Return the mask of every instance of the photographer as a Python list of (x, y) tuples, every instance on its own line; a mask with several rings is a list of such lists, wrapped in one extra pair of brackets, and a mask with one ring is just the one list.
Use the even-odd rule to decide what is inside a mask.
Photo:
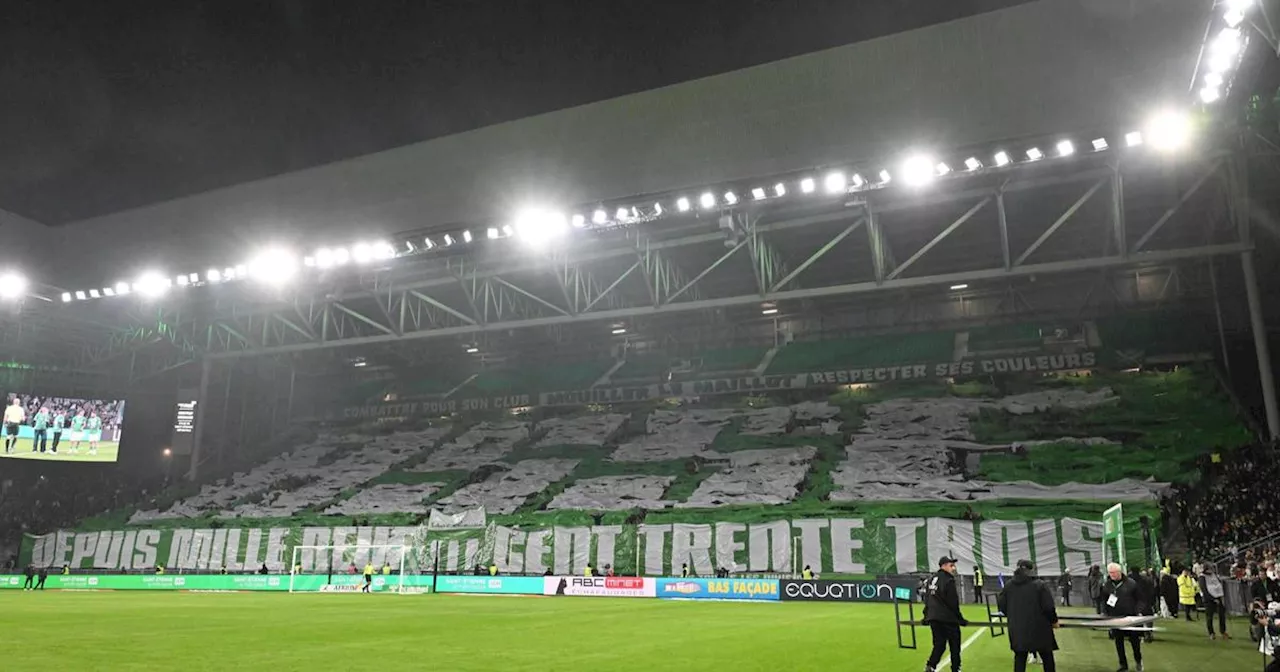
[(1280, 606), (1275, 603), (1265, 604), (1256, 600), (1251, 607), (1251, 621), (1254, 627), (1260, 630), (1263, 643), (1261, 650), (1272, 658), (1264, 672), (1280, 672), (1280, 658), (1277, 658), (1277, 644), (1280, 644), (1280, 620), (1277, 620), (1276, 611), (1272, 607)]

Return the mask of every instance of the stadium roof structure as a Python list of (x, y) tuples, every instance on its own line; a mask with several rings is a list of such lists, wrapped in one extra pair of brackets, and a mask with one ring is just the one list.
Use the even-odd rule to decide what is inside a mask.
[[(1142, 268), (1247, 251), (1247, 232), (1224, 207), (1237, 195), (1232, 159), (1209, 142), (1173, 157), (1134, 136), (1155, 107), (1185, 104), (1209, 13), (1205, 7), (1154, 0), (1042, 0), (1013, 8), (427, 142), (352, 160), (43, 231), (33, 224), (30, 247), (58, 250), (57, 264), (45, 264), (37, 294), (3, 322), (3, 353), (17, 360), (136, 380), (206, 362), (446, 339), (445, 357), (483, 339), (512, 342), (549, 329), (560, 339), (649, 324), (677, 328), (692, 314), (723, 320), (759, 318), (764, 310), (811, 316), (847, 307), (851, 297), (885, 297), (888, 290), (937, 292), (945, 303), (956, 286), (1032, 281), (1050, 274)], [(263, 244), (279, 244), (311, 257), (300, 278), (278, 289), (226, 278), (244, 272), (245, 257)], [(519, 226), (512, 213), (533, 202), (584, 218), (551, 244), (535, 249), (506, 229)], [(369, 263), (323, 267), (321, 249), (353, 251), (360, 241), (385, 241), (396, 255), (367, 254)], [(154, 267), (173, 288), (160, 298), (138, 299), (138, 282), (116, 283)]]

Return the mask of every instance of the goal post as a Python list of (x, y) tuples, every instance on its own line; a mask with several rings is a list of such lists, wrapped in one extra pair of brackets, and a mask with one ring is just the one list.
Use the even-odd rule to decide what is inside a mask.
[(337, 544), (339, 545), (293, 546), (289, 569), (289, 592), (363, 592), (365, 584), (364, 573), (367, 565), (374, 566), (370, 592), (388, 592), (402, 594), (409, 592), (411, 581), (406, 581), (414, 568), (405, 566), (409, 554), (405, 544), (374, 545), (364, 544)]
[(1104, 566), (1112, 562), (1116, 562), (1122, 567), (1122, 571), (1128, 572), (1126, 542), (1123, 509), (1122, 504), (1117, 504), (1103, 512), (1103, 534), (1102, 541)]

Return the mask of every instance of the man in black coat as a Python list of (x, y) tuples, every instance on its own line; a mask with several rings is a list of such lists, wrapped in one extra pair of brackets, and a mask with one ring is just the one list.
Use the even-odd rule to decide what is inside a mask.
[(945, 556), (939, 560), (939, 570), (926, 584), (925, 599), (924, 623), (930, 626), (932, 632), (933, 648), (925, 667), (925, 672), (935, 672), (944, 652), (950, 649), (951, 672), (961, 672), (961, 635), (960, 626), (969, 624), (960, 611), (960, 604), (955, 577), (957, 571), (955, 558)]
[[(1105, 615), (1114, 618), (1128, 617), (1140, 615), (1145, 608), (1141, 589), (1133, 579), (1125, 576), (1120, 565), (1111, 562), (1108, 566), (1108, 578), (1103, 582), (1102, 591)], [(1142, 633), (1116, 629), (1109, 632), (1115, 644), (1119, 665), (1118, 672), (1125, 672), (1129, 669), (1124, 645), (1126, 640), (1130, 642), (1138, 672), (1143, 672), (1143, 666), (1141, 649)]]
[(1000, 610), (1006, 617), (1010, 647), (1014, 654), (1014, 672), (1026, 672), (1028, 654), (1037, 654), (1042, 661), (1044, 672), (1055, 672), (1056, 666), (1053, 652), (1058, 648), (1053, 630), (1059, 624), (1051, 589), (1035, 577), (1033, 564), (1026, 560), (1019, 560), (1011, 583), (1007, 584), (998, 596), (997, 601)]

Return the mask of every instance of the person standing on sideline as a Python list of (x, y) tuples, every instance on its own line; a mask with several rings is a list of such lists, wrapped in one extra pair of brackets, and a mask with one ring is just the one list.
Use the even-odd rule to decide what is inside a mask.
[(1061, 594), (1062, 605), (1067, 607), (1071, 606), (1070, 601), (1070, 595), (1072, 587), (1072, 577), (1068, 572), (1064, 571), (1064, 573), (1059, 576), (1058, 583)]
[(951, 672), (961, 672), (961, 632), (960, 627), (969, 623), (961, 614), (955, 575), (957, 571), (955, 558), (947, 556), (938, 560), (939, 570), (929, 580), (926, 586), (924, 618), (923, 622), (931, 628), (933, 645), (931, 654), (924, 668), (924, 672), (936, 672), (944, 651), (950, 650)]
[(1190, 622), (1194, 620), (1193, 615), (1196, 609), (1196, 596), (1199, 588), (1190, 568), (1184, 568), (1182, 573), (1177, 580), (1179, 602), (1182, 609), (1184, 611), (1186, 620)]
[(41, 407), (33, 419), (33, 433), (32, 452), (47, 453), (47, 440), (48, 428), (50, 421), (50, 415), (47, 408)]
[(15, 397), (10, 405), (5, 409), (3, 417), (5, 440), (5, 453), (12, 453), (16, 451), (16, 446), (19, 435), (20, 427), (26, 418), (26, 413), (19, 398)]
[(34, 582), (35, 570), (33, 564), (28, 564), (24, 570), (24, 574), (25, 580), (23, 586), (24, 591), (34, 589)]
[(35, 590), (43, 591), (45, 586), (49, 571), (48, 566), (41, 566), (38, 571), (38, 578)]
[(1095, 609), (1095, 614), (1102, 614), (1102, 604), (1101, 595), (1102, 575), (1100, 567), (1097, 564), (1090, 567), (1087, 578), (1087, 588), (1091, 602)]
[(362, 588), (362, 592), (370, 593), (371, 592), (374, 573), (375, 571), (374, 567), (372, 563), (367, 563), (364, 568), (363, 574), (364, 580), (364, 584)]
[(983, 600), (984, 575), (980, 567), (975, 567), (973, 579), (975, 602), (981, 604)]
[(1014, 672), (1026, 672), (1028, 655), (1038, 655), (1046, 672), (1056, 672), (1054, 652), (1058, 647), (1053, 631), (1059, 624), (1051, 589), (1035, 577), (1033, 564), (1026, 560), (1019, 560), (1012, 581), (998, 594), (997, 603), (1007, 622), (1010, 648), (1014, 653)]
[[(1130, 617), (1139, 615), (1144, 607), (1141, 603), (1141, 595), (1139, 587), (1133, 579), (1126, 576), (1118, 563), (1110, 563), (1107, 568), (1108, 576), (1102, 586), (1102, 593), (1105, 615), (1114, 618)], [(1141, 645), (1142, 641), (1141, 633), (1126, 630), (1112, 629), (1109, 634), (1114, 641), (1119, 664), (1118, 672), (1125, 672), (1129, 670), (1125, 649), (1125, 640), (1129, 641), (1137, 668), (1137, 672), (1143, 672)]]
[(1206, 565), (1199, 580), (1199, 586), (1205, 610), (1207, 631), (1211, 640), (1216, 638), (1214, 627), (1215, 612), (1219, 620), (1219, 628), (1223, 639), (1230, 639), (1226, 623), (1225, 591), (1222, 580), (1217, 576), (1213, 565)]

